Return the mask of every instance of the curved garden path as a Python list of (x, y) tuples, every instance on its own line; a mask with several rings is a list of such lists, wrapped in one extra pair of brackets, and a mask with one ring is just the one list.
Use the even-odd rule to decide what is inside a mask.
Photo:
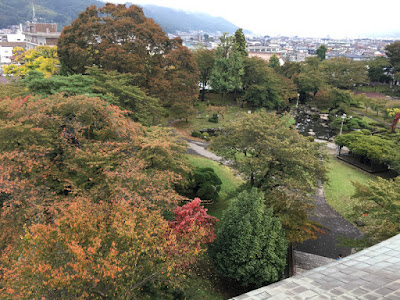
[(331, 207), (326, 201), (323, 186), (320, 184), (315, 196), (316, 201), (314, 210), (310, 215), (310, 219), (319, 223), (325, 227), (325, 234), (320, 234), (316, 240), (309, 240), (296, 246), (296, 250), (321, 256), (332, 258), (337, 258), (340, 253), (343, 257), (352, 254), (352, 249), (349, 247), (345, 247), (339, 246), (340, 242), (340, 237), (354, 239), (362, 237), (362, 233), (348, 221)]
[[(337, 258), (339, 254), (346, 256), (352, 254), (352, 249), (348, 247), (342, 247), (337, 245), (340, 243), (339, 237), (354, 238), (362, 237), (362, 233), (336, 211), (326, 202), (323, 185), (320, 184), (315, 196), (316, 201), (314, 210), (310, 215), (310, 219), (319, 223), (325, 227), (325, 234), (320, 234), (317, 240), (310, 240), (296, 246), (296, 250), (324, 257), (333, 258)], [(209, 145), (209, 142), (197, 141), (186, 138), (185, 139), (188, 143), (188, 153), (205, 157), (225, 164), (229, 164), (229, 162), (206, 149)], [(334, 153), (336, 149), (336, 145), (333, 143), (327, 143), (328, 152)], [(327, 141), (316, 140), (316, 142), (325, 143)], [(322, 257), (319, 261), (326, 263)]]

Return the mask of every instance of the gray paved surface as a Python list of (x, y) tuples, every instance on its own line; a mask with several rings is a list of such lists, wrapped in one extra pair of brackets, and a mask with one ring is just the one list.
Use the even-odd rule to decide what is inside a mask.
[(202, 156), (221, 163), (225, 165), (231, 165), (232, 163), (231, 161), (224, 159), (224, 158), (217, 155), (212, 152), (207, 150), (208, 145), (210, 144), (207, 142), (197, 141), (186, 139), (184, 140), (186, 140), (188, 144), (188, 148), (187, 153)]
[(352, 249), (349, 247), (343, 247), (339, 246), (340, 242), (340, 237), (355, 239), (361, 237), (362, 233), (336, 211), (326, 203), (323, 187), (321, 186), (316, 193), (315, 200), (316, 198), (315, 207), (312, 215), (310, 215), (310, 219), (323, 225), (327, 229), (323, 229), (326, 234), (319, 234), (318, 239), (314, 240), (309, 240), (301, 244), (296, 246), (297, 250), (322, 256), (336, 259), (338, 255), (347, 256), (352, 253)]
[(233, 298), (234, 300), (293, 299), (357, 299), (364, 300), (381, 299), (400, 300), (400, 234), (374, 246), (339, 260), (276, 283), (264, 287)]
[(330, 263), (336, 260), (334, 259), (325, 257), (295, 250), (293, 253), (294, 253), (295, 266), (295, 273), (296, 275), (304, 272)]

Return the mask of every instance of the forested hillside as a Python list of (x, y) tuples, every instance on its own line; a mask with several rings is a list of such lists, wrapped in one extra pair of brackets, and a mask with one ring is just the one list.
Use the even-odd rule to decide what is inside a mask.
[[(237, 28), (237, 26), (220, 17), (214, 17), (206, 14), (186, 12), (169, 8), (152, 5), (142, 5), (143, 9), (146, 16), (155, 20), (163, 29), (166, 33), (176, 33), (176, 31), (182, 31), (201, 30), (205, 32), (228, 32), (233, 33)], [(59, 32), (65, 26), (70, 24), (77, 16), (89, 6), (93, 4), (99, 7), (104, 6), (104, 2), (93, 0), (70, 0), (66, 1), (58, 0), (34, 0), (36, 17), (39, 22), (54, 22), (58, 24)], [(15, 0), (11, 1), (5, 0), (0, 0), (0, 28), (5, 28), (11, 25), (16, 25), (32, 20), (32, 0)], [(131, 5), (128, 2), (127, 6)]]
[(220, 17), (214, 17), (207, 14), (201, 13), (186, 12), (170, 8), (151, 5), (141, 5), (146, 16), (155, 20), (163, 29), (166, 33), (175, 33), (178, 31), (188, 32), (192, 30), (196, 31), (201, 30), (205, 32), (227, 32), (234, 33), (237, 28), (237, 26)]
[[(78, 15), (82, 11), (92, 4), (99, 6), (103, 6), (103, 3), (95, 0), (70, 0), (66, 1), (60, 0), (36, 0), (34, 1), (36, 17), (40, 22), (56, 22), (59, 26), (60, 31), (65, 25), (69, 25)], [(32, 20), (32, 0), (0, 0), (0, 28), (4, 28), (11, 25), (17, 25), (17, 24)]]

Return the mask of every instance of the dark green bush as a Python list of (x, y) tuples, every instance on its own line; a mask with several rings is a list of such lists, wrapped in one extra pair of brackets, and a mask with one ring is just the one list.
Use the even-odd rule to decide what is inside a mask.
[(281, 278), (286, 263), (287, 243), (284, 232), (279, 218), (273, 216), (272, 208), (266, 208), (264, 195), (253, 188), (251, 191), (243, 191), (232, 200), (229, 208), (225, 211), (220, 225), (217, 229), (217, 238), (215, 242), (210, 245), (209, 252), (215, 263), (215, 267), (221, 275), (236, 281), (243, 286), (257, 288), (277, 281)]
[(184, 195), (190, 197), (188, 198), (193, 198), (198, 197), (204, 200), (217, 200), (221, 188), (222, 180), (217, 176), (212, 168), (197, 168), (191, 175), (189, 179), (189, 184), (187, 190)]
[(191, 136), (196, 137), (201, 137), (201, 133), (198, 131), (193, 131), (191, 134)]
[(210, 138), (210, 137), (209, 133), (205, 132), (204, 132), (202, 133), (201, 134), (201, 138), (207, 140), (211, 139)]

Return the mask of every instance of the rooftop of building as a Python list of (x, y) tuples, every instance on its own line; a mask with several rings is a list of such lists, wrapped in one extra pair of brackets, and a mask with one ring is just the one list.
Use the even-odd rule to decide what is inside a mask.
[(305, 272), (301, 274), (261, 288), (233, 298), (233, 300), (298, 299), (394, 299), (400, 299), (400, 234), (369, 248), (328, 264)]

